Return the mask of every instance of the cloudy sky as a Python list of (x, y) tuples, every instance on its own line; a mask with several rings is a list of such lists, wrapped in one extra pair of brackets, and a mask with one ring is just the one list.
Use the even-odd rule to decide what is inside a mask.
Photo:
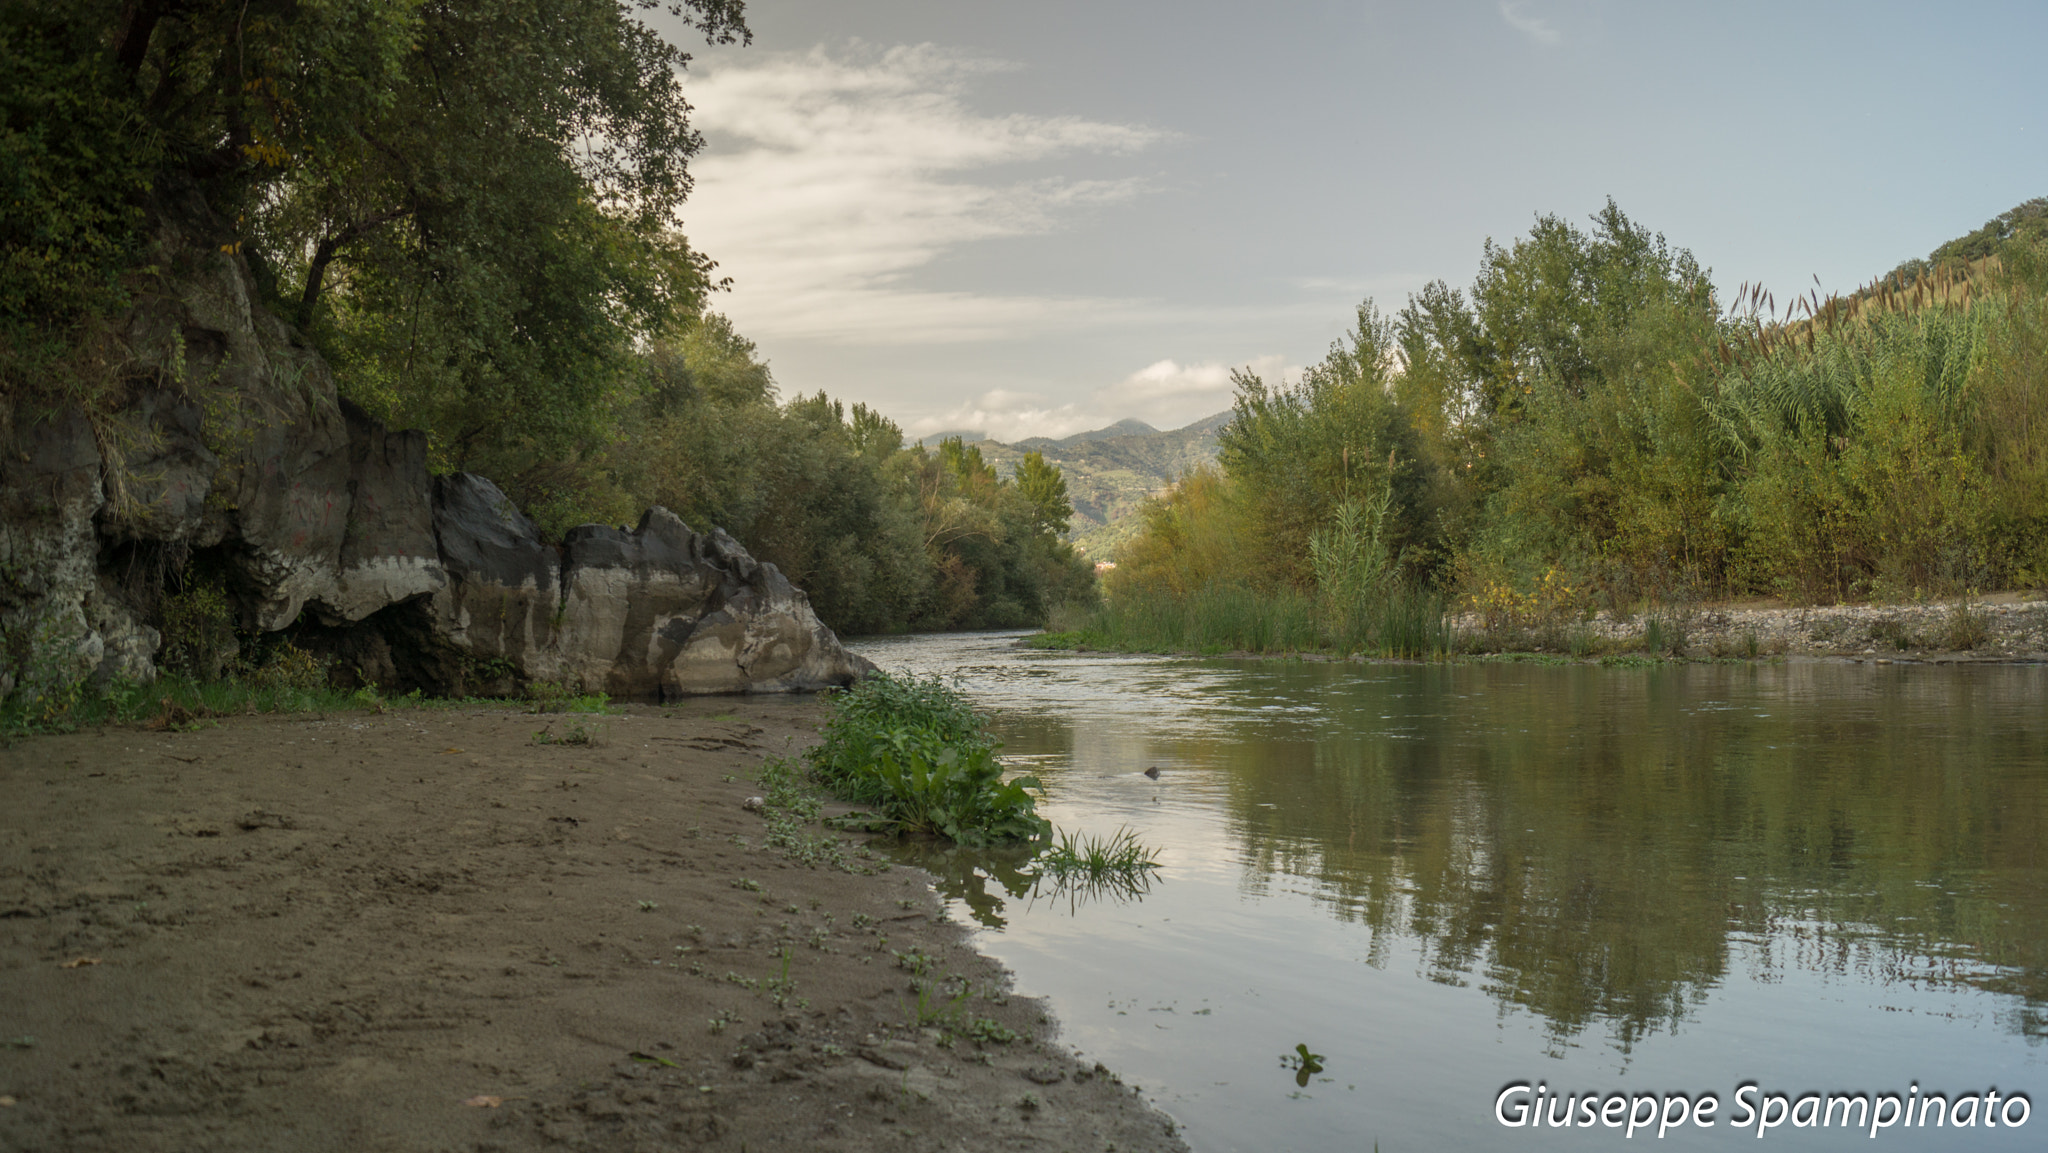
[(819, 391), (880, 407), (912, 434), (977, 429), (1001, 439), (1068, 434), (1130, 416), (1171, 428), (1229, 407), (1232, 366), (1282, 376), (1318, 359), (1368, 296), (1389, 312), (1432, 278), (1468, 286), (1486, 240), (1512, 241), (1542, 212), (1583, 222), (1611, 196), (1633, 218), (1695, 253), (1724, 289), (1759, 279), (1785, 297), (1807, 285), (1847, 290), (2033, 196), (2048, 195), (2048, 4), (1591, 0), (1277, 0), (1264, 4), (1167, 0), (754, 0), (750, 48), (694, 45), (687, 90), (706, 140), (683, 228), (735, 283), (715, 304), (761, 347), (785, 397)]

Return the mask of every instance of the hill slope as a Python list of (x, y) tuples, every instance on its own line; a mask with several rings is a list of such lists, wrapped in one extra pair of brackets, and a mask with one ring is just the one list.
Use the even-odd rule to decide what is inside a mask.
[(1146, 497), (1163, 491), (1188, 470), (1217, 460), (1217, 433), (1232, 415), (1227, 410), (1176, 430), (1160, 431), (1137, 420), (1123, 420), (1104, 428), (1057, 439), (1037, 437), (1011, 444), (983, 440), (977, 444), (984, 457), (1007, 475), (1025, 453), (1036, 451), (1062, 470), (1074, 512), (1070, 536), (1085, 555), (1098, 560), (1115, 560), (1115, 548), (1136, 530), (1135, 513)]

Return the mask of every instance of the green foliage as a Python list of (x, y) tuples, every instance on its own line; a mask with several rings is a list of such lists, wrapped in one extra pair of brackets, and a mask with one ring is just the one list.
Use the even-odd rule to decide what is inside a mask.
[(558, 713), (575, 713), (605, 715), (620, 711), (611, 705), (608, 695), (602, 692), (586, 694), (574, 693), (558, 682), (534, 681), (527, 685), (524, 694), (527, 712), (535, 714)]
[(1016, 483), (1020, 494), (1029, 505), (1031, 531), (1057, 536), (1068, 532), (1073, 510), (1067, 494), (1067, 486), (1060, 469), (1047, 464), (1042, 453), (1034, 451), (1025, 454), (1017, 464)]
[(1195, 587), (1185, 594), (1165, 587), (1118, 583), (1080, 630), (1085, 644), (1093, 648), (1150, 652), (1193, 652), (1213, 655), (1231, 652), (1271, 653), (1314, 652), (1323, 647), (1316, 598), (1290, 586), (1264, 591), (1225, 581), (1216, 581)]
[[(897, 729), (914, 729), (928, 733), (938, 744), (991, 751), (997, 745), (968, 701), (937, 678), (895, 677), (877, 671), (833, 698), (833, 713), (821, 730), (822, 742), (806, 753), (806, 761), (823, 782), (837, 789), (857, 789), (884, 736)], [(873, 799), (856, 793), (850, 799)]]
[(1907, 316), (1883, 316), (1820, 336), (1809, 350), (1791, 350), (1740, 367), (1725, 378), (1716, 414), (1732, 443), (1733, 491), (1726, 510), (1742, 539), (1737, 579), (1743, 583), (1810, 600), (1832, 600), (1853, 594), (1903, 595), (1916, 588), (1947, 592), (1991, 583), (1999, 558), (1990, 550), (1993, 501), (1981, 469), (1964, 449), (1977, 318), (1942, 310)]
[(1057, 538), (1066, 515), (1061, 473), (1041, 460), (1018, 481), (1002, 480), (988, 463), (966, 450), (905, 450), (899, 426), (861, 404), (848, 408), (820, 392), (776, 405), (773, 378), (750, 343), (722, 317), (707, 313), (689, 318), (640, 356), (640, 392), (620, 410), (602, 449), (534, 461), (505, 485), (545, 528), (557, 532), (586, 521), (627, 522), (649, 504), (666, 506), (697, 528), (722, 527), (805, 590), (822, 620), (841, 633), (872, 633), (914, 628), (992, 627), (1036, 624), (1058, 603), (1092, 601), (1093, 571)]
[(1384, 600), (1390, 575), (1390, 560), (1382, 536), (1393, 500), (1390, 485), (1383, 485), (1377, 499), (1367, 502), (1347, 498), (1334, 510), (1326, 527), (1310, 534), (1309, 551), (1314, 581), (1327, 631), (1341, 644), (1357, 633), (1360, 616)]
[(223, 586), (219, 582), (189, 579), (181, 591), (163, 597), (161, 608), (163, 641), (159, 656), (162, 666), (202, 682), (218, 681), (229, 669), (239, 650), (232, 610)]
[(1144, 529), (1126, 546), (1108, 584), (1113, 596), (1167, 594), (1181, 599), (1215, 585), (1248, 586), (1268, 578), (1261, 559), (1255, 513), (1244, 498), (1242, 486), (1234, 485), (1214, 469), (1198, 466), (1162, 495), (1147, 502), (1140, 513)]
[(531, 743), (537, 746), (555, 745), (583, 747), (595, 747), (606, 743), (603, 725), (576, 717), (562, 718), (559, 730), (556, 720), (549, 720), (543, 727), (532, 734)]
[(2048, 271), (2048, 242), (2035, 249), (2037, 266), (2008, 257), (2008, 291), (1973, 310), (1981, 328), (1968, 385), (1971, 408), (1963, 431), (1966, 449), (1981, 469), (1989, 500), (1987, 537), (2001, 547), (1998, 582), (2014, 586), (2048, 587), (2048, 284), (2028, 283), (2027, 276)]
[(80, 337), (81, 321), (118, 312), (129, 300), (123, 278), (140, 258), (143, 217), (139, 203), (160, 153), (143, 128), (140, 104), (124, 87), (113, 62), (97, 44), (92, 26), (71, 6), (9, 0), (0, 10), (0, 146), (0, 380), (17, 387), (36, 382), (36, 376)]
[(1126, 827), (1121, 828), (1107, 839), (1092, 835), (1079, 835), (1064, 831), (1037, 859), (1038, 866), (1046, 874), (1063, 879), (1083, 879), (1097, 882), (1114, 878), (1137, 880), (1160, 868), (1155, 852), (1138, 840), (1135, 833)]
[[(513, 471), (522, 458), (598, 442), (636, 344), (700, 301), (709, 265), (668, 230), (689, 184), (684, 166), (701, 142), (689, 125), (679, 72), (686, 57), (637, 18), (653, 0), (487, 0), (462, 5), (393, 0), (7, 0), (0, 28), (0, 189), (0, 319), (10, 352), (46, 361), (125, 306), (129, 281), (144, 274), (145, 207), (248, 263), (274, 306), (307, 327), (335, 365), (342, 390), (394, 424), (428, 428), (438, 463)], [(671, 7), (714, 42), (746, 37), (739, 0), (684, 0)]]
[(71, 728), (73, 715), (92, 695), (88, 667), (81, 661), (80, 642), (85, 638), (81, 621), (51, 613), (0, 634), (0, 656), (7, 658), (7, 675), (0, 679), (0, 732), (59, 731)]
[(286, 640), (280, 640), (273, 648), (267, 658), (247, 674), (247, 681), (257, 690), (280, 689), (310, 694), (322, 692), (328, 688), (328, 670), (318, 657)]
[[(809, 592), (819, 615), (842, 632), (1034, 624), (1055, 604), (1093, 600), (1092, 571), (1058, 540), (1072, 517), (1060, 471), (1036, 457), (1013, 482), (966, 450), (906, 451), (896, 425), (858, 404), (850, 415), (821, 393), (779, 405), (769, 366), (725, 318), (703, 310), (712, 265), (673, 230), (697, 147), (680, 78), (688, 57), (641, 21), (657, 0), (81, 0), (0, 0), (0, 312), (0, 379), (13, 386), (109, 396), (132, 353), (119, 347), (119, 312), (157, 270), (143, 267), (154, 235), (247, 260), (262, 306), (297, 324), (327, 359), (341, 394), (390, 425), (427, 430), (431, 468), (489, 474), (549, 532), (588, 522), (622, 523), (660, 502), (700, 528), (723, 527)], [(748, 38), (740, 0), (677, 0), (668, 11), (717, 44)], [(216, 677), (227, 659), (201, 635), (196, 604), (174, 606), (174, 659)]]
[(1439, 594), (1458, 593), (1483, 617), (1476, 643), (1591, 654), (1598, 646), (1579, 622), (1597, 606), (1666, 605), (1649, 623), (1649, 649), (1682, 654), (1689, 640), (1684, 608), (1705, 596), (1774, 593), (1805, 601), (1915, 597), (2048, 581), (2048, 251), (2040, 202), (2031, 201), (1936, 254), (1935, 264), (1844, 298), (1802, 300), (1782, 313), (1760, 287), (1720, 308), (1701, 265), (1608, 204), (1586, 231), (1549, 215), (1508, 245), (1487, 244), (1470, 295), (1433, 282), (1387, 322), (1366, 302), (1354, 333), (1291, 389), (1240, 374), (1232, 425), (1221, 434), (1223, 475), (1195, 472), (1146, 509), (1143, 533), (1124, 548), (1107, 605), (1081, 632), (1085, 645), (1206, 651), (1310, 648), (1429, 654), (1446, 647)]
[(1964, 236), (1945, 243), (1934, 250), (1928, 260), (1935, 265), (1970, 262), (2004, 255), (2023, 245), (2048, 245), (2048, 198), (2035, 197), (1989, 221), (1982, 227)]
[(1309, 577), (1308, 540), (1344, 503), (1389, 491), (1398, 494), (1391, 506), (1395, 516), (1383, 526), (1386, 546), (1396, 553), (1421, 537), (1414, 516), (1425, 481), (1418, 468), (1415, 431), (1390, 386), (1394, 371), (1395, 325), (1367, 302), (1358, 307), (1356, 328), (1293, 386), (1272, 386), (1245, 370), (1234, 375), (1238, 390), (1231, 423), (1219, 433), (1221, 463), (1252, 518), (1268, 575), (1301, 582)]
[(1024, 776), (1004, 781), (1002, 766), (990, 750), (966, 750), (933, 742), (927, 732), (897, 729), (886, 735), (868, 769), (864, 791), (873, 791), (875, 803), (899, 832), (936, 836), (971, 846), (1034, 838), (1048, 832), (1049, 824), (1035, 815), (1035, 801), (1028, 790), (1040, 786), (1036, 777)]
[(1673, 361), (1690, 357), (1716, 334), (1708, 277), (1693, 258), (1632, 221), (1610, 201), (1587, 234), (1554, 216), (1541, 217), (1529, 236), (1505, 248), (1487, 244), (1475, 288), (1465, 371), (1474, 391), (1467, 399), (1468, 422), (1487, 463), (1474, 473), (1473, 514), (1461, 561), (1467, 583), (1500, 582), (1525, 587), (1553, 566), (1614, 584), (1625, 595), (1690, 586), (1718, 576), (1710, 510), (1719, 489), (1698, 400)]
[(767, 847), (781, 850), (793, 860), (810, 867), (826, 865), (854, 872), (864, 871), (850, 861), (837, 838), (828, 832), (813, 833), (809, 829), (822, 818), (822, 801), (797, 764), (782, 758), (772, 758), (764, 763), (757, 779), (763, 788), (762, 812), (767, 832), (763, 842)]
[(380, 710), (388, 703), (419, 703), (411, 700), (385, 702), (326, 688), (323, 679), (294, 681), (290, 664), (276, 669), (258, 668), (249, 676), (205, 682), (168, 672), (149, 684), (119, 681), (97, 686), (82, 680), (72, 681), (61, 695), (16, 693), (0, 703), (0, 737), (72, 731), (99, 724), (148, 724), (158, 728), (183, 730), (208, 717), (249, 713)]
[(834, 714), (823, 729), (824, 741), (805, 755), (812, 771), (826, 786), (845, 799), (874, 806), (895, 831), (937, 836), (971, 846), (1037, 838), (1050, 830), (1047, 822), (1037, 815), (1031, 789), (1039, 787), (1035, 777), (1025, 776), (1006, 781), (994, 751), (998, 747), (966, 700), (937, 680), (898, 679), (877, 672), (836, 698)]

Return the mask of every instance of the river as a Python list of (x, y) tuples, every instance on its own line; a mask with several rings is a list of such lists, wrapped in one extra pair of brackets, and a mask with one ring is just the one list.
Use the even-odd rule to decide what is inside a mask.
[[(1126, 827), (1158, 852), (1163, 868), (1142, 894), (1050, 895), (1013, 854), (924, 854), (955, 916), (980, 923), (977, 946), (1014, 970), (1020, 992), (1050, 999), (1068, 1045), (1118, 1071), (1178, 1120), (1196, 1150), (1574, 1149), (1628, 1139), (1628, 1117), (1657, 1116), (1632, 1134), (1671, 1149), (1721, 1148), (1762, 1135), (1776, 1148), (1844, 1148), (1871, 1139), (1909, 1149), (2039, 1148), (2048, 1119), (2031, 1117), (2048, 1073), (2048, 668), (1875, 666), (1817, 662), (1613, 668), (1494, 663), (1419, 665), (1189, 659), (1024, 651), (1009, 633), (874, 638), (851, 646), (890, 671), (944, 676), (990, 713), (1007, 763), (1044, 781), (1041, 811), (1063, 829), (1106, 836)], [(1509, 1125), (1537, 1107), (1574, 1125)]]

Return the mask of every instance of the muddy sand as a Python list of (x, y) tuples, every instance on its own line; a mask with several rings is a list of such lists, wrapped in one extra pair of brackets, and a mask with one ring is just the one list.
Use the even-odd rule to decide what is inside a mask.
[(1004, 974), (943, 917), (922, 873), (856, 854), (855, 868), (807, 867), (764, 845), (764, 817), (746, 807), (760, 762), (812, 742), (822, 710), (809, 698), (722, 698), (603, 717), (597, 746), (552, 742), (582, 720), (483, 707), (231, 718), (180, 733), (125, 729), (16, 740), (0, 756), (0, 1149), (13, 1150), (830, 1150), (1183, 1149), (1168, 1120), (1101, 1067), (1084, 1067), (1058, 1043), (1041, 1004), (1006, 994)]

